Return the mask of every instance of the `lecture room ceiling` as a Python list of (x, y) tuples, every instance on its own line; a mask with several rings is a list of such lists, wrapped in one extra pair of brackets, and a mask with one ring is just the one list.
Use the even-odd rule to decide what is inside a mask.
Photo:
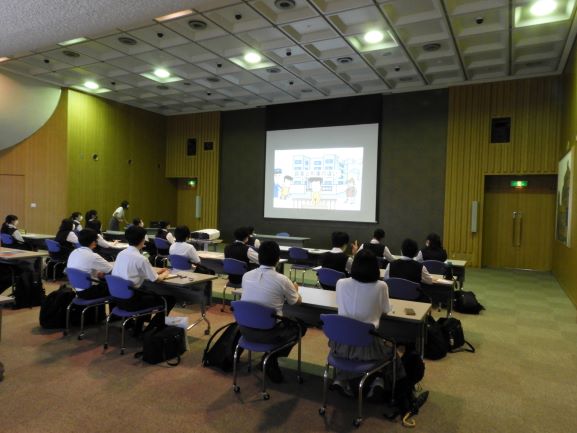
[(247, 0), (121, 0), (50, 0), (1, 0), (0, 5), (0, 68), (166, 115), (218, 110), (239, 109), (272, 104), (367, 94), (415, 91), (473, 83), (558, 74), (563, 70), (576, 35), (575, 0)]

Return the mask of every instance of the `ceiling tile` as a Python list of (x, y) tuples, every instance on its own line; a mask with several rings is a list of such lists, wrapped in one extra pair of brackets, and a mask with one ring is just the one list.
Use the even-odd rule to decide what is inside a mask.
[(157, 24), (151, 26), (129, 31), (127, 33), (157, 48), (163, 49), (185, 44), (189, 42), (189, 39), (185, 38), (169, 28), (161, 24)]
[(318, 15), (314, 9), (310, 6), (306, 0), (294, 0), (294, 7), (290, 9), (282, 9), (276, 6), (277, 0), (259, 0), (250, 2), (251, 6), (264, 16), (271, 22), (276, 25), (283, 24), (293, 21), (297, 21), (314, 17)]
[(323, 18), (314, 18), (295, 22), (281, 27), (292, 37), (299, 42), (303, 43), (307, 43), (325, 39), (333, 38), (338, 36), (337, 34)]
[(232, 33), (238, 33), (266, 27), (271, 24), (257, 12), (245, 3), (240, 3), (206, 13), (205, 16), (226, 30)]

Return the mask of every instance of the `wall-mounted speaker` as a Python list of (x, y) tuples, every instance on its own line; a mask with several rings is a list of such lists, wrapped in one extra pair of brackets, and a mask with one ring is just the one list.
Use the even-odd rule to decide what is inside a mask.
[(511, 120), (510, 116), (505, 118), (493, 118), (491, 122), (491, 143), (510, 143), (510, 136)]

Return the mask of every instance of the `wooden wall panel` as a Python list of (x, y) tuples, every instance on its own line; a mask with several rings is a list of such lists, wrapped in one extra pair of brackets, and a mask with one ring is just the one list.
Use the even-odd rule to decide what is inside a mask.
[[(220, 155), (220, 113), (214, 112), (179, 116), (172, 116), (167, 119), (166, 170), (166, 177), (173, 178), (199, 178), (195, 193), (201, 197), (201, 218), (190, 221), (185, 221), (192, 229), (211, 228), (218, 228), (219, 165)], [(196, 156), (187, 156), (186, 149), (188, 138), (196, 138), (197, 144)], [(189, 205), (183, 205), (179, 204), (179, 217), (188, 218), (195, 213), (189, 209)], [(190, 202), (191, 192), (184, 192), (178, 196)], [(213, 150), (204, 150), (204, 142), (213, 142)]]
[[(166, 122), (164, 116), (70, 90), (69, 95), (68, 152), (69, 164), (69, 193), (68, 212), (77, 210), (83, 213), (92, 208), (98, 211), (105, 228), (114, 209), (125, 199), (131, 203), (127, 214), (128, 219), (139, 216), (147, 223), (152, 220), (167, 220), (174, 221), (176, 216), (176, 187), (173, 181), (165, 178), (165, 156)], [(98, 161), (93, 160), (92, 155), (98, 155)]]
[[(0, 174), (8, 174), (23, 175), (25, 187), (20, 193), (24, 195), (24, 214), (19, 216), (20, 226), (30, 232), (49, 233), (55, 233), (62, 218), (67, 215), (67, 159), (66, 155), (67, 139), (67, 92), (63, 91), (57, 108), (47, 123), (30, 137), (13, 147), (0, 152)], [(37, 208), (31, 208), (30, 203), (36, 203)], [(1, 189), (9, 186), (0, 184)], [(1, 215), (2, 221), (5, 215)]]
[[(444, 235), (445, 245), (451, 257), (469, 260), (472, 266), (480, 266), (482, 242), (484, 181), (485, 174), (551, 174), (557, 171), (557, 148), (560, 120), (560, 93), (558, 76), (451, 88), (449, 99)], [(490, 144), (491, 117), (511, 117), (511, 143)], [(470, 233), (472, 201), (479, 201), (478, 233)]]

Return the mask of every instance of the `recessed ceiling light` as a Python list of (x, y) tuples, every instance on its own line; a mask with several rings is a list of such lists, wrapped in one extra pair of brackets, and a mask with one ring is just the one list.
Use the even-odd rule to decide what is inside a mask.
[(87, 81), (84, 83), (84, 87), (88, 88), (86, 89), (94, 90), (98, 89), (100, 87), (96, 82), (92, 81)]
[(553, 0), (537, 0), (530, 8), (530, 12), (535, 16), (540, 16), (538, 17), (549, 15), (554, 12), (557, 7), (557, 1)]
[(77, 44), (88, 40), (84, 37), (80, 37), (78, 38), (77, 38), (58, 43), (58, 45), (63, 46), (67, 46)]
[(73, 58), (77, 58), (80, 57), (80, 54), (74, 51), (68, 50), (63, 50), (62, 53), (66, 56)]
[(289, 10), (294, 8), (295, 6), (295, 1), (293, 0), (275, 0), (274, 4), (278, 9), (285, 10)]
[(365, 32), (364, 38), (365, 42), (373, 44), (381, 42), (384, 38), (384, 34), (380, 31), (377, 30), (373, 30), (366, 33)]
[(441, 44), (437, 43), (431, 43), (423, 45), (423, 50), (429, 52), (433, 52), (438, 50), (441, 48)]
[(353, 62), (353, 58), (351, 57), (345, 56), (347, 57), (341, 57), (337, 59), (337, 62), (341, 64), (348, 64)]
[(158, 68), (154, 70), (153, 74), (159, 78), (166, 78), (170, 77), (170, 72), (165, 69), (159, 68)]
[(8, 57), (0, 57), (0, 63), (3, 62), (10, 60), (10, 58)]
[(188, 24), (192, 29), (197, 30), (203, 30), (207, 28), (207, 23), (203, 21), (199, 20), (190, 20), (188, 23)]
[(136, 39), (130, 37), (122, 36), (123, 37), (119, 37), (118, 40), (119, 42), (126, 45), (133, 46), (137, 44), (137, 40), (134, 40)]
[(190, 9), (186, 9), (188, 10), (183, 10), (179, 11), (159, 17), (158, 16), (155, 20), (159, 22), (167, 21), (171, 20), (185, 16), (192, 14), (194, 12)]
[(250, 53), (245, 54), (244, 59), (247, 63), (254, 64), (260, 63), (262, 59), (262, 58), (258, 53), (252, 52), (248, 52)]

